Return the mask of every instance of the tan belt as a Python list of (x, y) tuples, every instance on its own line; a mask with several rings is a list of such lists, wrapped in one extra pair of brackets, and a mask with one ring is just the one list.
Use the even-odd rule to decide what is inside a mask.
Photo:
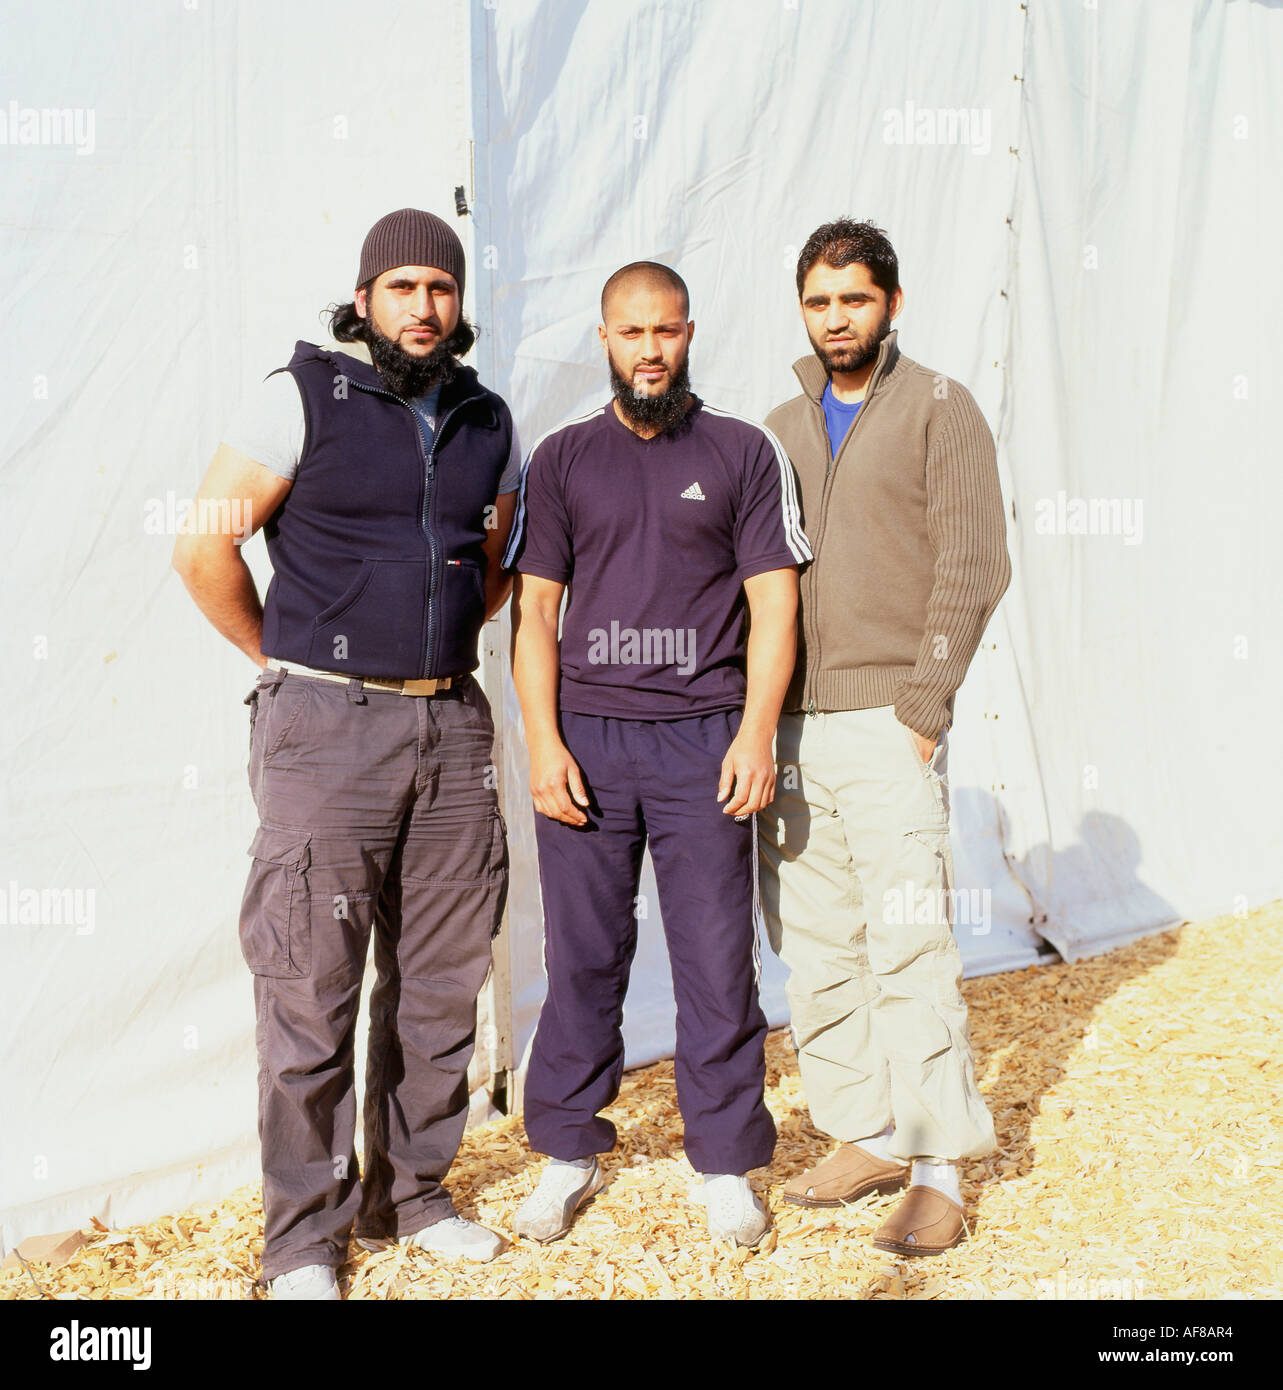
[(269, 669), (280, 670), (347, 685), (354, 679), (361, 680), (362, 686), (408, 696), (428, 696), (449, 689), (456, 678), (443, 678), (394, 680), (346, 675), (314, 669), (295, 662), (283, 662), (269, 657), (267, 664)]

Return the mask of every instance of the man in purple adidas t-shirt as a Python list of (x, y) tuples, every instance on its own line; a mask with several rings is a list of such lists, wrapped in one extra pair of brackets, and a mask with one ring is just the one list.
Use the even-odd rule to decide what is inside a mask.
[[(772, 737), (795, 661), (798, 568), (812, 557), (801, 527), (793, 471), (776, 440), (762, 427), (706, 404), (688, 390), (689, 298), (682, 279), (664, 265), (639, 261), (616, 272), (603, 288), (601, 336), (614, 385), (613, 401), (544, 435), (527, 456), (518, 515), (503, 565), (517, 570), (512, 668), (529, 746), (544, 913), (548, 991), (534, 1040), (524, 1093), (524, 1119), (532, 1148), (551, 1157), (539, 1184), (516, 1215), (516, 1233), (546, 1242), (566, 1232), (577, 1209), (604, 1185), (596, 1156), (614, 1147), (616, 1128), (598, 1114), (617, 1097), (623, 1067), (622, 1010), (636, 938), (635, 906), (644, 847), (650, 841), (677, 1002), (676, 1078), (688, 1159), (705, 1178), (702, 1195), (713, 1238), (748, 1246), (763, 1236), (769, 1222), (745, 1175), (772, 1158), (776, 1129), (763, 1101), (765, 1020), (757, 996), (756, 819), (775, 794)], [(558, 620), (564, 590), (570, 595), (559, 643)]]

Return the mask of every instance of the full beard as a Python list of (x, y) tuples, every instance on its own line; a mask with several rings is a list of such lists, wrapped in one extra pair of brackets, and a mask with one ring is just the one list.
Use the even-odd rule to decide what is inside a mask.
[(436, 345), (426, 356), (419, 357), (409, 354), (394, 340), (383, 335), (372, 318), (367, 318), (367, 340), (373, 364), (390, 391), (403, 398), (412, 399), (448, 382), (454, 373), (457, 363), (444, 340)]
[(674, 433), (684, 422), (687, 415), (687, 397), (689, 393), (688, 359), (684, 359), (664, 391), (653, 396), (637, 391), (630, 380), (619, 371), (613, 357), (608, 357), (613, 394), (626, 418), (635, 425), (648, 430), (655, 429), (660, 434)]
[(857, 371), (876, 360), (882, 342), (890, 332), (891, 320), (889, 310), (874, 330), (865, 338), (846, 348), (828, 349), (811, 337), (811, 345), (830, 375), (836, 372), (845, 374)]

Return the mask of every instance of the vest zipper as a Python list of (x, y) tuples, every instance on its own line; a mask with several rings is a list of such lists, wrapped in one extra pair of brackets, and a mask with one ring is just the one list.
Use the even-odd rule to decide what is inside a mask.
[[(430, 574), (430, 584), (428, 604), (428, 628), (425, 650), (423, 676), (428, 676), (430, 667), (436, 663), (436, 631), (433, 620), (433, 611), (431, 597), (435, 575), (436, 558), (435, 543), (429, 524), (429, 513), (431, 486), (434, 476), (437, 449), (446, 425), (452, 416), (464, 405), (474, 400), (483, 398), (483, 392), (477, 392), (455, 403), (438, 419), (431, 448), (428, 454), (424, 498), (423, 527), (429, 539), (432, 570)], [(418, 412), (414, 412), (417, 424), (419, 420)]]
[(345, 376), (352, 386), (371, 394), (382, 396), (397, 402), (409, 409), (414, 420), (424, 463), (424, 495), (421, 524), (428, 541), (429, 551), (429, 575), (426, 601), (427, 615), (427, 630), (423, 637), (423, 663), (419, 676), (427, 677), (435, 655), (434, 645), (435, 635), (433, 596), (437, 589), (438, 554), (436, 541), (429, 523), (431, 488), (434, 477), (436, 451), (445, 425), (454, 413), (467, 403), (482, 398), (484, 393), (476, 392), (455, 403), (437, 422), (431, 450), (425, 444), (420, 415), (409, 402), (392, 392), (368, 386)]

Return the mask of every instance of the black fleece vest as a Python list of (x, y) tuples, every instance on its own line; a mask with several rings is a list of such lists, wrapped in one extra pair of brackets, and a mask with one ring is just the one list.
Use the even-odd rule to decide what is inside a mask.
[(402, 679), (461, 675), (476, 669), (479, 633), (484, 620), (485, 522), (511, 449), (512, 421), (504, 400), (480, 385), (475, 370), (461, 366), (441, 391), (435, 438), (429, 451), (417, 414), (405, 400), (390, 393), (372, 366), (346, 354), (299, 342), (287, 368), (298, 384), (305, 411), (305, 440), (295, 481), (281, 508), (263, 528), (274, 574), (264, 602), (263, 654), (329, 671)]

